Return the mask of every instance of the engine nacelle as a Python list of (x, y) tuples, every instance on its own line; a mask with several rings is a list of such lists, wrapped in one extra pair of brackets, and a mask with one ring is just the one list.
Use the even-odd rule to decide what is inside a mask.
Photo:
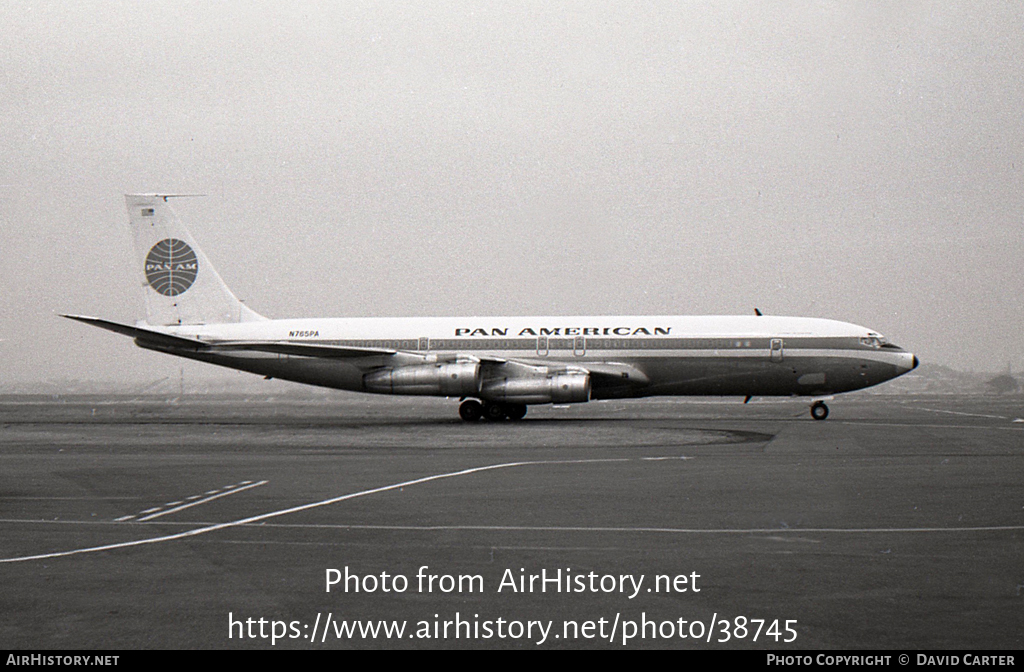
[(588, 402), (590, 398), (590, 375), (585, 372), (568, 372), (555, 374), (545, 377), (513, 377), (486, 381), (480, 392), (480, 397), (486, 400), (520, 404), (570, 403)]
[(479, 362), (457, 362), (425, 365), (414, 365), (376, 371), (366, 374), (363, 379), (364, 387), (368, 392), (395, 394), (446, 396), (452, 397), (477, 396), (481, 388), (480, 367)]

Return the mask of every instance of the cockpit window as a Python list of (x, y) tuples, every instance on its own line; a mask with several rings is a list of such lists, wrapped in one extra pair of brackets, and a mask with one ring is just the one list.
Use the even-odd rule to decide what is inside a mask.
[(899, 349), (899, 347), (892, 343), (883, 335), (875, 333), (872, 333), (867, 336), (859, 338), (860, 343), (865, 346), (875, 348), (880, 348)]
[(872, 334), (860, 338), (860, 343), (863, 345), (874, 348), (878, 348), (885, 347), (890, 345), (887, 339), (883, 336), (879, 334)]

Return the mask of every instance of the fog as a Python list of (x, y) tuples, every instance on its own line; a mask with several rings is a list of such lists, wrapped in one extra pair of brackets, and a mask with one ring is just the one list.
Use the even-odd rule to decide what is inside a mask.
[(1024, 7), (1018, 3), (691, 3), (105, 2), (37, 3), (12, 1), (0, 4), (0, 350), (2, 383), (64, 379), (145, 382), (196, 365), (136, 348), (125, 338), (56, 317), (66, 311), (133, 323), (141, 315), (123, 197), (125, 192), (202, 193), (172, 204), (230, 286), (250, 307), (269, 317), (532, 314), (767, 314), (833, 318), (870, 326), (929, 363), (986, 371), (1024, 367), (1024, 187)]

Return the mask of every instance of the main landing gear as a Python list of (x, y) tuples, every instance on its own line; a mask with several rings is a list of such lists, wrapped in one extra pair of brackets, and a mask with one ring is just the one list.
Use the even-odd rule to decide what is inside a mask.
[(817, 401), (812, 404), (810, 408), (810, 412), (813, 419), (818, 420), (825, 420), (829, 414), (829, 410), (826, 404), (820, 401)]
[(474, 399), (467, 399), (459, 406), (459, 415), (463, 420), (472, 422), (482, 418), (497, 421), (506, 419), (519, 420), (523, 418), (527, 411), (527, 406), (522, 404), (506, 404), (487, 402), (481, 402)]

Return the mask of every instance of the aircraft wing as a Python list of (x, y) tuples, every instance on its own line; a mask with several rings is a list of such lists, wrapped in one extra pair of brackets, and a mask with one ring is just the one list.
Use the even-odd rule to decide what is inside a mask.
[[(66, 318), (71, 319), (135, 338), (140, 343), (166, 349), (214, 353), (221, 352), (263, 352), (315, 358), (351, 358), (395, 355), (399, 351), (391, 349), (354, 347), (284, 341), (207, 341), (169, 334), (142, 327), (123, 324), (99, 318), (77, 315), (61, 315)], [(593, 386), (604, 388), (647, 385), (650, 381), (647, 375), (633, 365), (619, 362), (599, 362), (587, 361), (569, 365), (573, 370), (589, 372)], [(546, 368), (552, 364), (488, 356), (466, 355), (466, 359), (476, 360), (486, 365), (502, 367), (513, 371), (518, 368), (535, 369), (542, 366)]]
[(649, 377), (643, 372), (634, 366), (629, 364), (616, 362), (582, 362), (579, 367), (588, 371), (594, 384), (603, 387), (616, 387), (626, 385), (643, 386), (650, 383)]
[(650, 383), (650, 379), (643, 371), (630, 364), (619, 362), (603, 362), (595, 361), (573, 362), (542, 361), (534, 359), (525, 360), (513, 359), (504, 359), (486, 356), (466, 355), (465, 359), (478, 361), (485, 365), (490, 365), (492, 372), (501, 372), (498, 377), (516, 378), (521, 376), (531, 378), (547, 374), (572, 372), (588, 374), (593, 387), (601, 389), (644, 387)]

